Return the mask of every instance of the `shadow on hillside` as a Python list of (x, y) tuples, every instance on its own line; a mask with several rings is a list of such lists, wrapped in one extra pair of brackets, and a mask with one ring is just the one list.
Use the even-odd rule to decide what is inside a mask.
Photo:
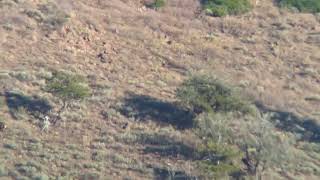
[(6, 102), (10, 112), (11, 116), (17, 119), (17, 113), (22, 109), (31, 115), (35, 117), (39, 117), (39, 115), (43, 114), (47, 114), (52, 108), (49, 103), (45, 100), (40, 98), (26, 96), (16, 92), (12, 92), (8, 91), (9, 92), (5, 92), (4, 97), (5, 95)]
[(144, 145), (144, 150), (143, 148), (144, 153), (148, 153), (155, 154), (159, 156), (176, 158), (178, 157), (186, 159), (195, 159), (197, 156), (196, 149), (190, 145), (169, 135), (171, 133), (167, 132), (169, 133), (139, 133), (135, 134), (135, 141), (130, 143), (139, 143), (143, 145)]
[(176, 157), (182, 157), (186, 159), (193, 159), (196, 157), (196, 153), (194, 148), (180, 141), (177, 141), (173, 138), (166, 135), (161, 135), (157, 134), (159, 135), (155, 135), (147, 137), (146, 136), (142, 138), (144, 140), (140, 142), (142, 142), (146, 145), (147, 145), (144, 149), (145, 154), (146, 153), (150, 153), (155, 154), (162, 156), (178, 158)]
[(150, 153), (155, 154), (166, 157), (172, 157), (176, 158), (181, 156), (185, 158), (186, 159), (194, 159), (194, 149), (182, 143), (177, 143), (175, 144), (164, 145), (158, 146), (148, 146), (144, 149), (144, 153)]
[(296, 115), (290, 112), (288, 112), (273, 110), (259, 103), (255, 104), (260, 110), (261, 112), (266, 113), (270, 113), (272, 114), (271, 119), (279, 129), (301, 135), (301, 140), (319, 143), (320, 141), (320, 125), (316, 123), (316, 120), (304, 118), (300, 118)]
[(172, 103), (163, 101), (149, 96), (133, 94), (129, 94), (127, 98), (126, 97), (124, 101), (124, 105), (120, 109), (120, 113), (128, 117), (133, 117), (137, 120), (152, 120), (157, 122), (166, 123), (170, 124), (180, 129), (192, 128), (193, 123), (194, 115), (188, 111), (181, 108), (179, 106)]

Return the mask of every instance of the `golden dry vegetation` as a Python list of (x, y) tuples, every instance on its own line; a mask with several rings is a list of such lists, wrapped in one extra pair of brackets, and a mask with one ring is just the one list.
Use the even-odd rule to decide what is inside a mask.
[[(0, 179), (163, 179), (173, 177), (177, 174), (191, 178), (203, 176), (190, 152), (193, 147), (197, 147), (199, 140), (190, 128), (181, 128), (175, 120), (188, 119), (184, 109), (177, 108), (176, 89), (190, 74), (211, 74), (234, 86), (239, 87), (240, 91), (259, 105), (260, 113), (272, 116), (273, 123), (278, 123), (274, 131), (288, 137), (295, 136), (292, 148), (294, 159), (288, 169), (272, 168), (263, 175), (265, 179), (319, 179), (320, 173), (320, 14), (315, 14), (294, 12), (280, 8), (271, 0), (259, 0), (253, 2), (253, 9), (247, 13), (235, 16), (217, 17), (206, 16), (201, 10), (201, 3), (197, 0), (168, 0), (164, 7), (158, 9), (146, 8), (144, 0), (79, 0), (75, 1), (53, 0), (0, 0), (0, 119), (7, 127), (0, 131)], [(37, 107), (58, 108), (56, 99), (44, 90), (46, 79), (56, 70), (79, 74), (87, 78), (91, 91), (90, 97), (85, 100), (74, 104), (72, 109), (63, 114), (62, 120), (43, 131), (43, 120), (30, 111), (38, 111)]]

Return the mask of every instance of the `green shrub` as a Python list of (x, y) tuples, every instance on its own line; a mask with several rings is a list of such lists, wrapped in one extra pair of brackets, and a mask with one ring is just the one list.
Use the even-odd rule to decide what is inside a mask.
[(236, 173), (240, 171), (240, 160), (242, 156), (240, 149), (230, 143), (233, 137), (233, 136), (231, 127), (230, 129), (231, 120), (228, 115), (220, 113), (203, 113), (197, 116), (194, 130), (197, 135), (203, 140), (203, 144), (197, 148), (197, 152), (200, 156), (199, 167), (205, 176), (210, 178), (219, 179), (226, 177), (233, 173)]
[(148, 6), (155, 9), (158, 9), (165, 6), (166, 2), (166, 0), (154, 0), (154, 2), (153, 2)]
[(207, 14), (213, 16), (217, 16), (236, 15), (244, 13), (249, 11), (252, 7), (249, 1), (250, 0), (203, 0), (202, 2), (204, 10), (205, 10)]
[(291, 162), (293, 158), (292, 149), (295, 142), (295, 138), (291, 137), (290, 134), (286, 134), (282, 132), (277, 131), (274, 125), (268, 120), (264, 118), (259, 118), (240, 122), (237, 128), (233, 127), (235, 133), (233, 135), (233, 143), (237, 145), (244, 153), (243, 162), (244, 160), (248, 173), (255, 175), (261, 175), (265, 171), (271, 168), (280, 168), (285, 171), (293, 162)]
[(211, 112), (236, 112), (234, 111), (245, 113), (251, 113), (253, 110), (249, 103), (245, 101), (233, 91), (228, 87), (221, 82), (209, 76), (194, 76), (184, 82), (181, 87), (177, 89), (177, 97), (182, 103), (184, 105), (191, 109), (194, 113)]
[(315, 13), (319, 13), (320, 11), (320, 1), (318, 0), (279, 0), (279, 3), (281, 7), (285, 7), (290, 9), (295, 8), (301, 12)]
[(87, 97), (90, 95), (90, 89), (84, 78), (82, 76), (70, 74), (62, 72), (54, 72), (52, 77), (48, 79), (46, 85), (45, 90), (50, 93), (59, 98), (62, 102), (62, 106), (58, 113), (59, 117), (62, 112), (63, 111), (68, 108), (71, 102), (85, 99)]
[(46, 90), (49, 92), (65, 101), (72, 100), (79, 100), (84, 99), (84, 98), (89, 96), (90, 92), (90, 88), (86, 85), (85, 80), (84, 78), (78, 75), (66, 74), (68, 73), (60, 72), (55, 72), (51, 78), (47, 79), (47, 83)]
[(204, 113), (199, 115), (198, 115), (195, 120), (195, 128), (194, 130), (197, 135), (203, 139), (209, 139), (219, 144), (220, 143), (230, 143), (233, 137), (232, 134), (232, 129), (230, 128), (232, 121), (232, 117), (225, 114), (217, 113)]
[(272, 123), (265, 118), (257, 117), (239, 117), (235, 118), (232, 114), (212, 113), (202, 113), (196, 119), (195, 132), (206, 144), (201, 152), (208, 155), (213, 154), (216, 159), (221, 161), (223, 167), (217, 167), (215, 161), (205, 162), (206, 166), (201, 168), (209, 171), (209, 169), (214, 170), (213, 174), (217, 174), (226, 175), (232, 173), (236, 170), (237, 164), (243, 164), (248, 174), (253, 175), (260, 175), (268, 169), (276, 167), (284, 169), (287, 168), (291, 161), (292, 155), (290, 148), (295, 139), (282, 133), (276, 132), (276, 129)]
[(240, 170), (240, 163), (237, 163), (240, 161), (241, 157), (242, 156), (240, 151), (235, 147), (225, 144), (219, 144), (211, 140), (207, 140), (198, 150), (200, 155), (199, 167), (200, 169), (206, 177), (217, 179), (221, 179), (222, 177), (226, 177), (233, 173), (239, 172)]
[(240, 171), (240, 167), (227, 163), (213, 164), (211, 162), (207, 161), (200, 161), (198, 164), (199, 167), (201, 171), (205, 176), (206, 178), (219, 179), (224, 179), (224, 178), (229, 176), (232, 174)]

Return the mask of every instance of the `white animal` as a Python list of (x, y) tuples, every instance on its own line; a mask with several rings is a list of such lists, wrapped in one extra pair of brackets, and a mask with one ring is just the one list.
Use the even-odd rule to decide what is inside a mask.
[(49, 116), (45, 116), (44, 119), (42, 127), (42, 131), (48, 131), (51, 124), (49, 120), (50, 119)]

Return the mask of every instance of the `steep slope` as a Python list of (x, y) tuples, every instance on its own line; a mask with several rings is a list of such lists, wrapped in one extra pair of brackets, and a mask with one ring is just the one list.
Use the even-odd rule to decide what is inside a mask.
[[(0, 5), (0, 76), (3, 105), (7, 102), (5, 92), (14, 90), (20, 91), (29, 96), (52, 97), (41, 89), (45, 83), (43, 77), (49, 76), (52, 70), (66, 70), (86, 75), (93, 90), (93, 95), (88, 101), (78, 105), (78, 111), (67, 113), (65, 122), (51, 128), (48, 133), (41, 131), (39, 120), (22, 113), (21, 121), (14, 120), (10, 108), (5, 105), (1, 107), (0, 115), (8, 127), (1, 134), (0, 161), (5, 170), (10, 172), (10, 177), (33, 176), (41, 172), (51, 177), (61, 176), (78, 178), (86, 173), (97, 174), (101, 177), (143, 179), (151, 179), (166, 171), (184, 171), (188, 174), (195, 175), (199, 174), (192, 159), (182, 153), (166, 156), (159, 152), (146, 152), (146, 146), (164, 143), (169, 144), (181, 142), (192, 145), (197, 143), (190, 130), (179, 130), (172, 124), (155, 121), (153, 117), (145, 117), (146, 122), (124, 116), (117, 109), (123, 102), (123, 98), (131, 94), (153, 97), (165, 106), (173, 102), (175, 89), (189, 74), (197, 72), (212, 73), (231, 84), (241, 86), (248, 95), (265, 106), (264, 111), (287, 114), (289, 119), (278, 118), (289, 122), (295, 117), (297, 126), (317, 138), (320, 134), (304, 124), (304, 120), (312, 120), (314, 128), (319, 129), (320, 117), (319, 111), (320, 103), (320, 15), (292, 13), (279, 8), (270, 0), (258, 2), (251, 12), (238, 16), (219, 18), (209, 17), (200, 12), (200, 5), (198, 0), (172, 0), (163, 8), (157, 11), (143, 7), (143, 2), (136, 0), (110, 0), (106, 1), (94, 0), (88, 1), (84, 0), (72, 1), (54, 0), (50, 2), (43, 0), (28, 1), (12, 0), (1, 0)], [(294, 171), (297, 177), (316, 178), (319, 174), (319, 151), (313, 156), (305, 155), (314, 170)], [(122, 129), (127, 123), (129, 128)], [(157, 140), (148, 140), (150, 136)]]

